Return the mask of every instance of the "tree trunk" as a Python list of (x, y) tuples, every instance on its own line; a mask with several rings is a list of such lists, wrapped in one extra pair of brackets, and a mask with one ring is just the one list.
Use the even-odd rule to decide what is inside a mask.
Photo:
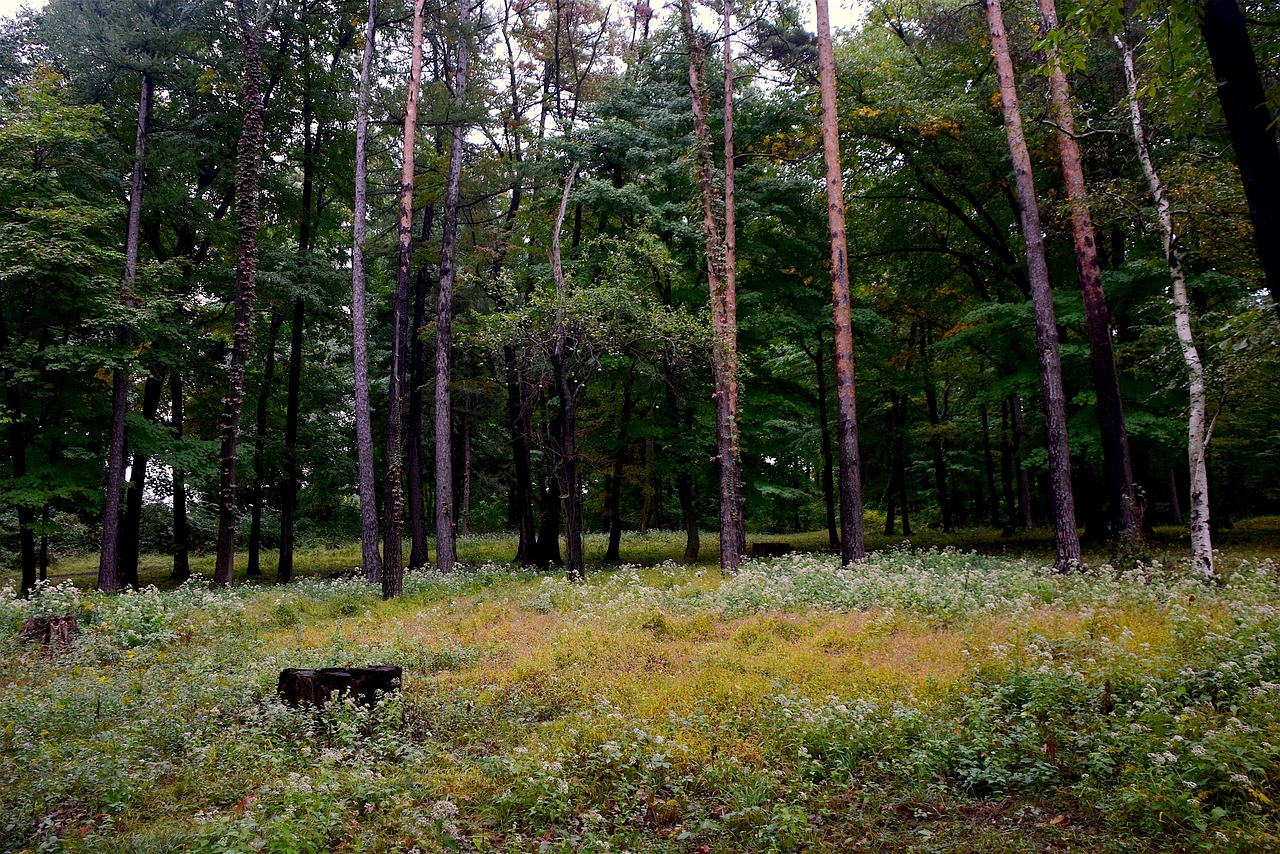
[[(139, 589), (140, 531), (146, 484), (146, 474), (150, 456), (134, 452), (131, 469), (131, 481), (126, 500), (125, 520), (120, 533), (120, 570), (119, 575), (121, 586), (135, 589)], [(163, 376), (151, 375), (145, 380), (142, 407), (142, 417), (149, 422), (156, 421), (163, 384)]]
[(284, 442), (284, 480), (281, 499), (281, 519), (277, 581), (282, 584), (291, 581), (293, 576), (294, 550), (294, 525), (298, 503), (299, 483), (297, 451), (300, 410), (300, 392), (303, 361), (303, 344), (305, 329), (305, 301), (300, 295), (295, 298), (291, 324), (291, 339)]
[(381, 578), (381, 562), (378, 552), (379, 535), (375, 487), (371, 408), (369, 393), (366, 297), (365, 248), (367, 209), (367, 152), (369, 91), (376, 30), (377, 0), (369, 0), (360, 76), (356, 122), (355, 181), (353, 216), (352, 275), (352, 307), (355, 428), (358, 466), (358, 490), (361, 519), (361, 542), (362, 562), (366, 581), (377, 584)]
[(895, 421), (897, 426), (895, 438), (896, 449), (895, 462), (895, 474), (899, 489), (900, 509), (903, 536), (909, 538), (912, 534), (910, 519), (908, 484), (906, 470), (906, 453), (905, 449), (907, 409), (908, 396), (904, 394), (895, 398)]
[(1065, 406), (1056, 321), (1030, 158), (1024, 137), (1011, 60), (999, 0), (983, 0), (988, 22), (998, 78), (1006, 132), (1013, 165), (1035, 315), (1037, 351), (1046, 424), (1048, 458), (1055, 536), (1055, 569), (1059, 572), (1071, 572), (1079, 565), (1081, 554), (1073, 504)]
[(273, 312), (271, 320), (268, 344), (266, 351), (262, 385), (257, 404), (254, 443), (254, 477), (250, 494), (250, 501), (252, 508), (246, 572), (247, 577), (258, 577), (262, 576), (260, 559), (263, 492), (266, 475), (265, 456), (265, 439), (268, 426), (268, 408), (275, 367), (275, 352), (279, 329), (283, 323), (283, 315)]
[[(190, 579), (191, 573), (189, 562), (189, 536), (185, 482), (185, 472), (176, 464), (172, 467), (173, 503), (173, 567), (171, 577), (180, 582)], [(170, 379), (172, 432), (176, 443), (180, 443), (183, 439), (184, 427), (184, 393), (182, 377), (180, 371), (174, 371)]]
[(828, 224), (831, 249), (832, 306), (833, 307), (837, 404), (837, 440), (840, 458), (841, 559), (845, 565), (865, 558), (862, 497), (851, 320), (845, 213), (840, 157), (835, 68), (827, 0), (816, 0), (819, 76)]
[(655, 505), (660, 507), (660, 485), (654, 467), (654, 459), (656, 452), (656, 445), (652, 436), (646, 436), (644, 446), (644, 484), (643, 497), (640, 515), (638, 522), (637, 533), (642, 536), (647, 535), (653, 522)]
[(927, 335), (922, 329), (920, 339), (920, 351), (924, 373), (924, 382), (927, 411), (930, 428), (929, 442), (933, 465), (935, 488), (939, 506), (943, 533), (950, 533), (954, 530), (953, 511), (951, 497), (948, 487), (948, 476), (943, 444), (939, 434), (940, 422), (937, 394), (927, 350)]
[(237, 154), (235, 185), (238, 236), (233, 341), (222, 421), (219, 478), (219, 527), (214, 583), (222, 587), (233, 584), (237, 503), (236, 482), (238, 425), (243, 396), (243, 379), (250, 347), (258, 249), (257, 238), (259, 202), (259, 162), (263, 133), (264, 107), (261, 90), (261, 65), (257, 26), (251, 19), (244, 0), (237, 0), (236, 7), (244, 43), (245, 56), (242, 89), (244, 116)]
[[(456, 539), (453, 478), (452, 407), (451, 401), (453, 293), (456, 269), (459, 193), (462, 163), (462, 151), (465, 129), (459, 120), (451, 128), (451, 144), (443, 213), (440, 279), (438, 296), (435, 383), (435, 527), (437, 554), (436, 563), (438, 572), (451, 573), (456, 566)], [(465, 100), (468, 76), (471, 0), (461, 0), (458, 43), (453, 86), (454, 105), (460, 112)]]
[[(692, 473), (692, 460), (681, 450), (675, 474), (676, 490), (681, 513), (681, 519), (687, 537), (682, 559), (685, 564), (697, 563), (700, 552), (700, 535), (694, 503)], [(693, 409), (687, 406), (683, 411), (683, 423), (681, 425), (679, 404), (674, 373), (669, 359), (664, 358), (663, 363), (666, 412), (673, 435), (683, 428), (683, 436), (690, 437), (693, 432)]]
[[(13, 371), (7, 368), (4, 372), (4, 380), (9, 438), (9, 449), (14, 480), (20, 483), (27, 473), (27, 432), (22, 413), (22, 395), (18, 383), (14, 380)], [(35, 514), (32, 508), (24, 503), (17, 503), (18, 528), (21, 571), (21, 587), (24, 598), (36, 587), (37, 565), (34, 531)], [(0, 310), (0, 349), (9, 352), (10, 342), (2, 310)]]
[(563, 503), (566, 541), (565, 548), (566, 578), (571, 581), (585, 581), (585, 571), (582, 535), (582, 502), (578, 479), (576, 452), (576, 402), (577, 390), (568, 374), (565, 360), (569, 346), (566, 323), (567, 290), (563, 273), (560, 238), (569, 198), (578, 167), (575, 161), (566, 178), (561, 202), (553, 228), (551, 239), (551, 262), (556, 291), (554, 346), (552, 360), (557, 390), (561, 405), (558, 446), (560, 469), (560, 492)]
[(1277, 145), (1276, 131), (1243, 12), (1237, 0), (1204, 0), (1200, 26), (1215, 74), (1218, 96), (1230, 136), (1250, 213), (1264, 278), (1276, 309), (1280, 314), (1280, 149)]
[(538, 564), (538, 544), (533, 511), (533, 482), (531, 456), (532, 416), (532, 402), (528, 386), (518, 362), (514, 347), (506, 346), (504, 351), (507, 385), (507, 410), (514, 471), (511, 499), (519, 533), (516, 560), (522, 567)]
[[(1126, 39), (1116, 38), (1123, 54), (1132, 130), (1139, 159), (1157, 210), (1157, 216), (1173, 288), (1171, 303), (1174, 324), (1189, 381), (1188, 436), (1192, 562), (1197, 574), (1207, 579), (1215, 575), (1210, 522), (1209, 486), (1206, 460), (1212, 425), (1207, 419), (1206, 386), (1202, 362), (1194, 340), (1186, 276), (1182, 263), (1170, 206), (1146, 143), (1132, 49)], [(1172, 510), (1180, 525), (1181, 515), (1177, 500), (1176, 480), (1171, 469), (1170, 475), (1174, 485), (1171, 495)]]
[[(129, 391), (131, 385), (129, 371), (122, 362), (113, 372), (112, 411), (109, 431), (107, 469), (100, 561), (97, 583), (98, 588), (105, 591), (114, 591), (120, 587), (120, 541), (121, 503), (124, 479), (126, 430)], [(145, 72), (140, 75), (140, 89), (133, 163), (132, 167), (121, 302), (126, 309), (132, 308), (139, 258), (141, 216), (144, 186), (144, 166), (152, 108), (153, 86), (150, 76)], [(122, 359), (132, 358), (124, 353), (133, 346), (133, 329), (125, 323), (117, 328), (116, 339)]]
[(633, 375), (629, 373), (625, 382), (620, 412), (618, 438), (615, 448), (612, 473), (605, 497), (605, 515), (608, 537), (608, 546), (604, 560), (605, 564), (620, 564), (620, 544), (622, 528), (620, 517), (620, 497), (622, 489), (625, 456), (629, 446), (627, 440), (630, 424), (632, 405), (632, 393)]
[(1019, 525), (1015, 492), (1013, 466), (1013, 442), (1010, 437), (1009, 404), (1007, 399), (1001, 401), (1001, 415), (999, 439), (1002, 494), (1004, 503), (1006, 533), (1012, 533)]
[(422, 47), (424, 23), (424, 0), (415, 0), (413, 11), (413, 33), (411, 45), (411, 66), (407, 89), (403, 134), (402, 172), (400, 182), (396, 281), (393, 305), (392, 335), (388, 393), (388, 422), (386, 444), (386, 470), (384, 488), (384, 540), (382, 578), (383, 597), (389, 599), (402, 595), (404, 570), (402, 549), (405, 388), (408, 377), (409, 288), (412, 236), (417, 114), (422, 63)]
[(1180, 488), (1175, 468), (1170, 466), (1168, 472), (1168, 482), (1170, 501), (1170, 513), (1172, 524), (1180, 526), (1184, 524), (1184, 518), (1181, 506)]
[[(682, 0), (681, 7), (689, 58), (689, 71), (696, 155), (702, 199), (703, 230), (713, 322), (713, 373), (715, 381), (717, 455), (720, 490), (720, 566), (725, 573), (736, 573), (742, 558), (744, 533), (739, 490), (738, 458), (739, 446), (736, 412), (738, 389), (737, 370), (735, 296), (728, 291), (726, 235), (721, 231), (717, 216), (721, 201), (713, 176), (708, 119), (708, 99), (703, 80), (705, 46), (701, 37), (694, 33), (690, 0)], [(731, 99), (726, 105), (726, 150), (732, 151)], [(731, 73), (725, 85), (731, 91)], [(725, 209), (733, 207), (726, 202)]]
[[(1074, 113), (1060, 51), (1054, 41), (1049, 40), (1047, 51), (1053, 109), (1057, 124), (1057, 136), (1063, 179), (1069, 202), (1074, 247), (1085, 316), (1092, 374), (1097, 400), (1096, 410), (1099, 423), (1112, 525), (1112, 559), (1131, 558), (1142, 548), (1142, 535), (1137, 507), (1131, 457), (1113, 348), (1110, 315), (1103, 289), (1101, 267), (1085, 182), (1081, 155), (1075, 136)], [(1043, 25), (1046, 32), (1057, 33), (1060, 29), (1054, 0), (1038, 0)]]
[[(430, 287), (429, 266), (425, 263), (419, 267), (415, 278), (413, 300), (413, 316), (409, 339), (410, 357), (409, 404), (406, 431), (407, 459), (406, 490), (411, 542), (409, 566), (417, 570), (425, 567), (429, 562), (423, 463), (423, 402), (422, 388), (426, 380), (424, 350), (421, 334), (426, 322), (426, 302)], [(430, 240), (434, 219), (435, 207), (432, 203), (425, 211), (420, 240), (424, 245)]]

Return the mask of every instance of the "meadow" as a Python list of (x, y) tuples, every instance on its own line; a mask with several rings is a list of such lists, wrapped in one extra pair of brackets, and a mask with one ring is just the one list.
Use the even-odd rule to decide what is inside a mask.
[[(1204, 585), (1157, 547), (1148, 559), (1119, 572), (1097, 560), (1076, 576), (1052, 576), (1035, 542), (971, 536), (964, 549), (937, 543), (882, 547), (866, 562), (846, 569), (821, 551), (750, 563), (727, 579), (713, 565), (677, 566), (680, 538), (670, 533), (628, 540), (623, 552), (634, 565), (592, 569), (585, 585), (506, 566), (513, 543), (497, 535), (463, 540), (464, 573), (410, 573), (404, 599), (388, 602), (358, 579), (324, 577), (353, 565), (353, 548), (317, 549), (298, 558), (312, 575), (286, 587), (262, 584), (217, 591), (203, 581), (106, 597), (75, 585), (86, 570), (68, 559), (31, 600), (0, 596), (0, 849), (19, 851), (371, 852), (1108, 851), (1265, 851), (1280, 848), (1280, 588), (1273, 520), (1240, 529), (1220, 557), (1222, 584)], [(300, 712), (275, 699), (281, 668), (384, 663), (405, 667), (405, 688), (368, 710), (349, 701)], [(19, 637), (19, 624), (34, 615), (75, 613), (81, 630), (70, 649), (46, 649)], [(143, 578), (163, 580), (163, 558), (154, 558)]]

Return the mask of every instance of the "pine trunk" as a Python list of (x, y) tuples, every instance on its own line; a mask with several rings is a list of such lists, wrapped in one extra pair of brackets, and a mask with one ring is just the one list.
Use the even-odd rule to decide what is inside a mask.
[[(453, 487), (452, 391), (452, 339), (453, 295), (456, 272), (458, 217), (463, 142), (466, 131), (459, 119), (451, 129), (450, 158), (446, 181), (442, 228), (441, 268), (438, 294), (434, 408), (435, 445), (435, 506), (436, 566), (440, 573), (451, 573), (456, 565), (456, 526)], [(461, 0), (453, 86), (454, 106), (460, 113), (465, 102), (468, 76), (471, 0)]]
[(832, 301), (834, 326), (837, 412), (837, 441), (840, 463), (841, 560), (846, 566), (865, 557), (861, 479), (856, 402), (844, 196), (840, 158), (835, 65), (830, 33), (830, 20), (827, 0), (816, 0), (819, 75), (828, 222), (831, 256)]
[(566, 323), (567, 289), (564, 280), (560, 237), (572, 187), (579, 167), (575, 161), (566, 178), (561, 202), (551, 235), (551, 263), (556, 292), (555, 324), (552, 363), (561, 409), (559, 421), (558, 452), (560, 467), (560, 492), (563, 503), (565, 528), (565, 556), (566, 578), (571, 581), (585, 581), (585, 570), (582, 534), (582, 504), (578, 478), (576, 452), (576, 402), (577, 390), (568, 374), (566, 363), (569, 347)]
[(237, 153), (235, 184), (238, 235), (233, 337), (226, 398), (223, 402), (219, 475), (219, 526), (214, 584), (225, 587), (233, 584), (237, 503), (236, 481), (238, 426), (243, 397), (243, 381), (250, 348), (258, 247), (257, 240), (259, 201), (259, 162), (263, 132), (264, 110), (261, 88), (261, 65), (257, 26), (251, 19), (244, 0), (237, 0), (236, 7), (244, 43), (244, 78), (242, 84), (244, 115)]
[[(421, 333), (426, 323), (426, 302), (430, 289), (430, 277), (428, 265), (424, 263), (418, 269), (414, 283), (412, 323), (410, 329), (409, 394), (408, 417), (406, 428), (406, 490), (411, 542), (409, 564), (410, 568), (421, 569), (429, 563), (428, 537), (426, 522), (426, 502), (423, 463), (423, 401), (422, 388), (426, 380), (425, 356)], [(424, 245), (429, 241), (433, 227), (435, 207), (433, 203), (426, 208), (420, 240)]]
[(1056, 321), (1030, 157), (1024, 136), (1011, 59), (999, 0), (983, 0), (994, 54), (1006, 132), (1013, 165), (1035, 317), (1037, 352), (1046, 425), (1049, 475), (1055, 536), (1055, 569), (1059, 572), (1071, 572), (1080, 564), (1081, 553), (1073, 503), (1065, 405)]
[[(1069, 202), (1074, 247), (1084, 309), (1092, 372), (1111, 514), (1113, 563), (1117, 558), (1132, 558), (1142, 547), (1142, 534), (1137, 507), (1132, 464), (1112, 340), (1110, 317), (1102, 282), (1101, 266), (1083, 171), (1082, 157), (1075, 137), (1074, 112), (1059, 48), (1051, 39), (1047, 48), (1052, 105), (1057, 124), (1057, 136), (1063, 179)], [(1054, 0), (1038, 0), (1043, 25), (1047, 33), (1058, 33), (1059, 23)]]
[(414, 0), (410, 72), (407, 89), (403, 134), (402, 171), (400, 184), (396, 280), (393, 304), (391, 355), (388, 385), (388, 416), (384, 508), (384, 541), (382, 575), (383, 597), (389, 599), (402, 595), (404, 568), (402, 546), (403, 504), (404, 421), (408, 372), (409, 301), (417, 118), (422, 62), (422, 48), (424, 24), (424, 0)]
[[(112, 410), (109, 431), (107, 468), (100, 562), (97, 583), (98, 589), (114, 592), (120, 585), (120, 532), (125, 462), (126, 420), (131, 383), (128, 369), (122, 363), (113, 371)], [(144, 187), (144, 165), (152, 110), (153, 86), (149, 74), (140, 74), (140, 88), (126, 236), (125, 264), (122, 279), (122, 304), (127, 309), (133, 306), (140, 245), (141, 216)], [(131, 358), (123, 352), (133, 347), (133, 329), (126, 324), (117, 328), (116, 341), (123, 359)]]
[[(1207, 417), (1206, 386), (1202, 361), (1194, 340), (1186, 276), (1179, 250), (1170, 205), (1153, 163), (1145, 137), (1132, 48), (1125, 39), (1117, 38), (1123, 55), (1133, 137), (1141, 165), (1154, 201), (1172, 285), (1171, 305), (1174, 324), (1189, 381), (1188, 438), (1192, 563), (1198, 575), (1207, 580), (1215, 575), (1210, 522), (1209, 487), (1206, 460), (1211, 430)], [(1175, 518), (1181, 516), (1177, 503), (1176, 477), (1169, 473), (1174, 486), (1170, 497)]]
[(361, 542), (362, 562), (366, 581), (372, 584), (381, 580), (381, 562), (378, 551), (379, 535), (376, 500), (370, 395), (366, 306), (365, 241), (366, 235), (368, 174), (367, 165), (369, 96), (376, 29), (377, 0), (369, 0), (359, 86), (356, 129), (352, 262), (353, 382), (358, 473), (358, 490), (361, 520)]

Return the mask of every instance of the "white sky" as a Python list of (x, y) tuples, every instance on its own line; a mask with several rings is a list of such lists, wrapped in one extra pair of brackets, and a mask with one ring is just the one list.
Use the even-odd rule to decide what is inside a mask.
[[(866, 4), (866, 0), (830, 0), (831, 10), (832, 26), (837, 29), (853, 26), (861, 17)], [(0, 0), (0, 17), (12, 17), (23, 5), (28, 5), (34, 8), (41, 8), (46, 0)], [(804, 6), (807, 13), (805, 16), (807, 24), (812, 27), (813, 15), (810, 6), (807, 2)], [(663, 3), (654, 3), (654, 7), (661, 7)]]

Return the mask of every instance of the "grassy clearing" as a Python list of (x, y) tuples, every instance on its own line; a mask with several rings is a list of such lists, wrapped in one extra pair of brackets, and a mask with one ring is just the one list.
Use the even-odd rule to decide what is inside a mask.
[[(404, 600), (386, 603), (359, 581), (308, 579), (291, 586), (213, 591), (198, 585), (105, 598), (64, 584), (31, 600), (0, 599), (0, 847), (14, 850), (127, 851), (608, 851), (675, 852), (917, 850), (960, 851), (1263, 851), (1280, 846), (1280, 614), (1277, 570), (1271, 561), (1232, 562), (1229, 583), (1208, 588), (1161, 564), (1059, 579), (1036, 561), (949, 551), (886, 550), (862, 566), (841, 570), (828, 556), (804, 555), (751, 564), (737, 577), (671, 563), (594, 572), (584, 586), (489, 564), (451, 578), (412, 573)], [(406, 668), (406, 690), (371, 711), (337, 703), (318, 715), (290, 711), (273, 700), (281, 667), (398, 662)], [(86, 626), (73, 651), (49, 653), (17, 639), (17, 622), (32, 614), (71, 612)], [(490, 537), (467, 545), (505, 555), (512, 544)]]

